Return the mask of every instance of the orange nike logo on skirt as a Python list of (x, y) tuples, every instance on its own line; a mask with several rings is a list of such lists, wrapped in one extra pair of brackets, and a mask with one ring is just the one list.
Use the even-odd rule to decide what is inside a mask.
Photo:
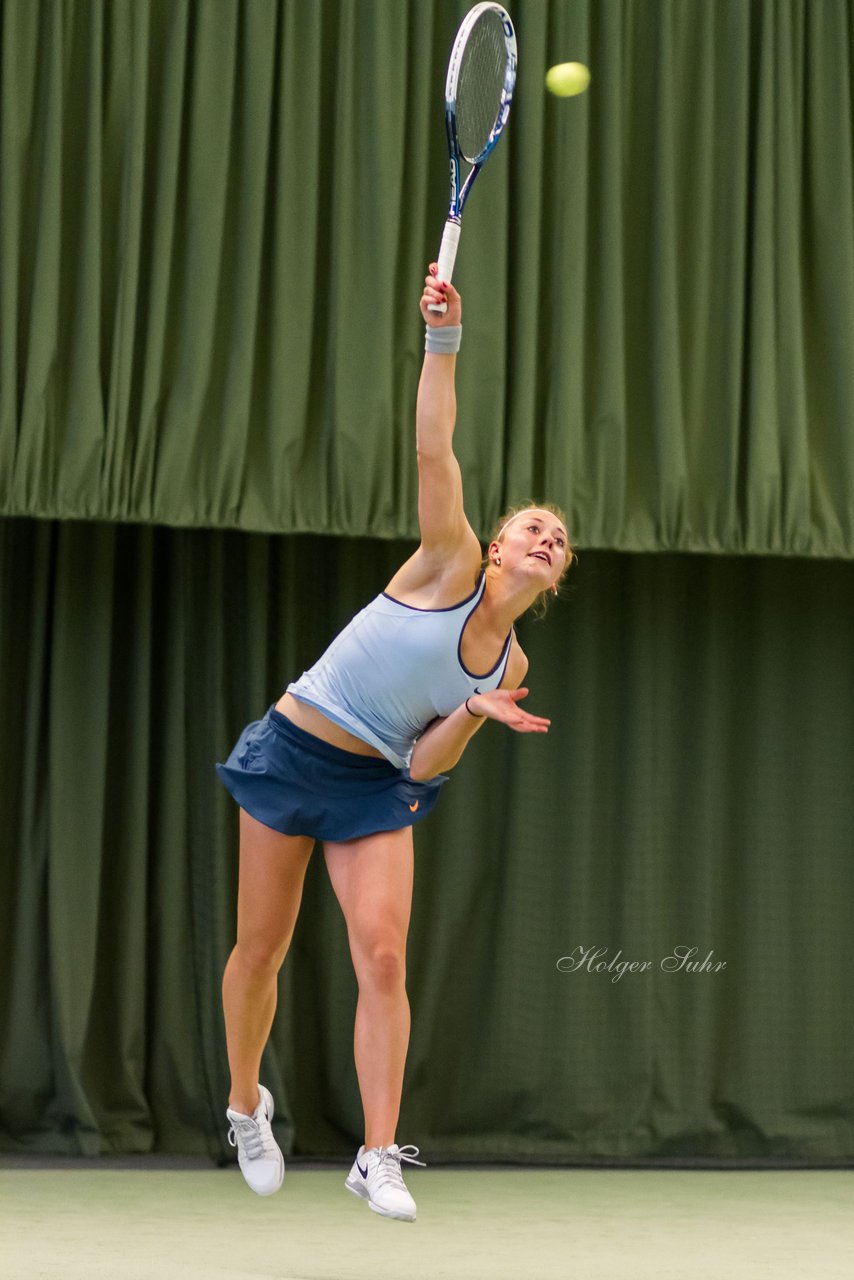
[(411, 812), (416, 812), (419, 806), (420, 802), (418, 799), (414, 804), (410, 804), (409, 807)]

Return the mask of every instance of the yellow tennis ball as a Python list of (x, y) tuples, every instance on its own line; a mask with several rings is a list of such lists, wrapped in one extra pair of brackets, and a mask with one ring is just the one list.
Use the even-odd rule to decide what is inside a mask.
[(587, 89), (591, 78), (589, 69), (583, 64), (576, 62), (569, 62), (551, 66), (546, 75), (546, 87), (553, 94), (560, 97), (574, 96), (583, 92)]

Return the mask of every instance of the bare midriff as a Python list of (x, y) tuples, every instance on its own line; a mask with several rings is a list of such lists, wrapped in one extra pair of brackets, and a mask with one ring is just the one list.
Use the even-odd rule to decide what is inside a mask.
[(330, 744), (357, 754), (385, 758), (380, 750), (349, 732), (326, 716), (316, 708), (299, 700), (286, 691), (276, 704), (276, 709), (294, 724), (324, 741)]

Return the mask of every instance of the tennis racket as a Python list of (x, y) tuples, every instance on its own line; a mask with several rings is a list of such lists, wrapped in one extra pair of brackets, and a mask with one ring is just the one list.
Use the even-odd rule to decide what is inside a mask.
[[(475, 5), (465, 17), (457, 33), (450, 56), (445, 89), (445, 118), (450, 160), (450, 204), (438, 257), (437, 281), (451, 282), (461, 229), (462, 212), (475, 178), (500, 137), (508, 118), (516, 79), (517, 49), (515, 33), (509, 14), (500, 4), (488, 2)], [(427, 306), (433, 312), (445, 314), (447, 303), (432, 303)], [(461, 187), (461, 163), (463, 159), (472, 166)]]

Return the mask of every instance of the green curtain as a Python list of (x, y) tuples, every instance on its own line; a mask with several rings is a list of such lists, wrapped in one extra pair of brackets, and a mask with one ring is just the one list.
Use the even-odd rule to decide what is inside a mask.
[[(528, 705), (553, 720), (548, 736), (522, 736), (492, 724), (476, 737), (446, 785), (437, 812), (416, 829), (416, 880), (407, 967), (413, 1022), (399, 1135), (435, 1158), (575, 1161), (721, 1157), (829, 1162), (854, 1157), (854, 1041), (846, 967), (854, 885), (854, 718), (854, 574), (836, 561), (588, 552), (545, 622), (521, 621), (519, 634), (530, 661)], [(228, 1085), (219, 985), (235, 931), (237, 808), (214, 774), (247, 720), (258, 718), (360, 606), (386, 585), (411, 543), (8, 519), (0, 520), (0, 796), (3, 843), (0, 896), (0, 1149), (75, 1153), (156, 1151), (224, 1153)], [(287, 1152), (350, 1158), (363, 1123), (351, 1048), (356, 991), (343, 920), (316, 846), (292, 949), (281, 972), (279, 1011), (262, 1072), (277, 1098), (277, 1132)], [(611, 970), (567, 968), (580, 949), (603, 948)], [(697, 947), (698, 972), (661, 968), (677, 947)], [(651, 964), (619, 975), (623, 961)]]
[[(0, 288), (0, 513), (245, 530), (410, 538), (416, 536), (412, 416), (423, 335), (417, 303), (426, 262), (435, 256), (448, 197), (441, 89), (449, 45), (469, 0), (7, 0), (2, 9)], [(568, 510), (573, 536), (582, 547), (851, 557), (854, 552), (854, 166), (852, 162), (852, 26), (849, 0), (513, 0), (521, 66), (508, 132), (479, 179), (467, 208), (456, 280), (465, 300), (457, 440), (473, 526), (483, 533), (509, 497), (551, 496)], [(558, 102), (543, 91), (546, 66), (569, 58), (589, 63), (594, 79), (582, 99)]]

